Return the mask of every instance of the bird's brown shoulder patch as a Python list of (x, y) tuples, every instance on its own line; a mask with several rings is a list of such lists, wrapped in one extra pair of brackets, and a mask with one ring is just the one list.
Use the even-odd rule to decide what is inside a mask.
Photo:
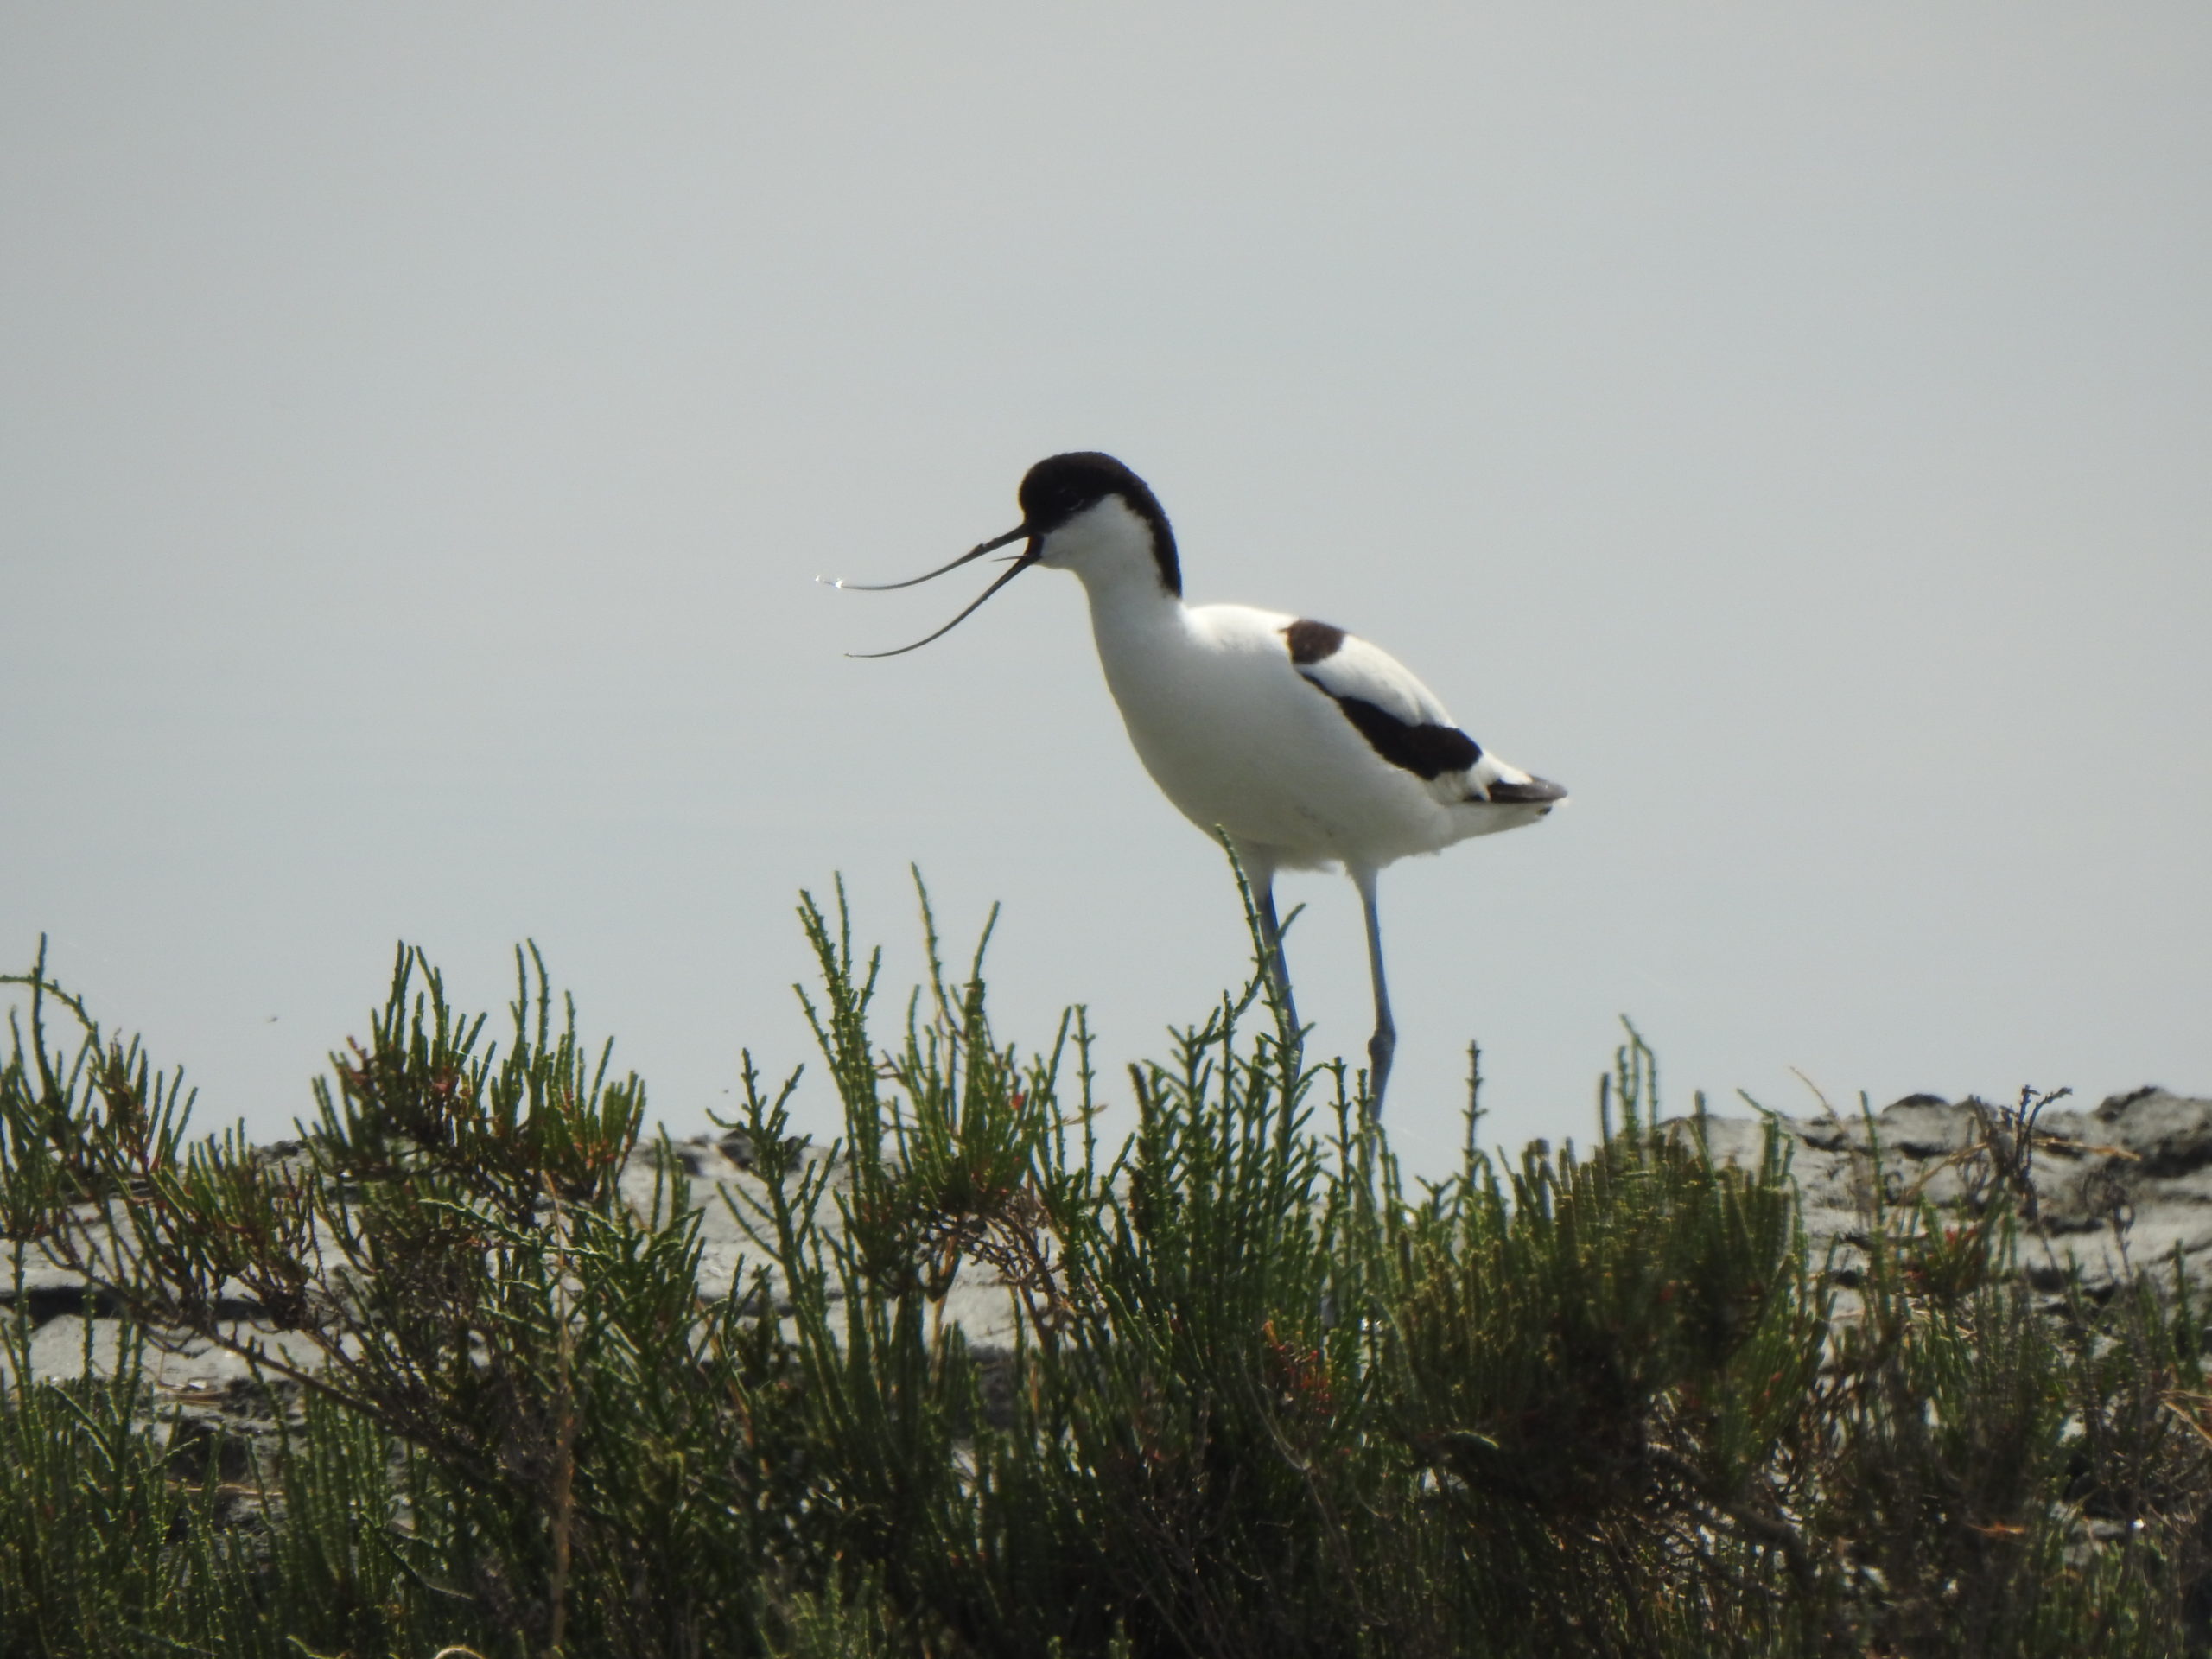
[(1318, 663), (1333, 655), (1341, 646), (1346, 637), (1345, 630), (1322, 622), (1300, 618), (1282, 628), (1293, 664), (1302, 665)]

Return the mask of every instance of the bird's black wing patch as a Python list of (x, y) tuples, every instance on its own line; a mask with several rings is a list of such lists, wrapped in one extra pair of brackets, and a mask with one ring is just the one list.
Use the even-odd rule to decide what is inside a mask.
[(1474, 740), (1454, 727), (1403, 721), (1375, 703), (1356, 696), (1337, 696), (1310, 676), (1304, 677), (1334, 700), (1343, 713), (1381, 758), (1430, 781), (1447, 772), (1468, 770), (1481, 760), (1483, 752)]
[(1294, 664), (1304, 665), (1325, 660), (1338, 652), (1347, 636), (1344, 630), (1323, 622), (1301, 619), (1287, 625), (1281, 631), (1287, 643), (1291, 660)]

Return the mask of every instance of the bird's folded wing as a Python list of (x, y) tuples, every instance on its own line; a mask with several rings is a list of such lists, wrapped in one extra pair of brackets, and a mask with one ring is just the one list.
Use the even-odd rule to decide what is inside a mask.
[(1455, 723), (1439, 700), (1408, 670), (1382, 650), (1356, 636), (1345, 635), (1338, 647), (1324, 658), (1299, 664), (1298, 671), (1320, 689), (1338, 700), (1352, 698), (1373, 706), (1408, 726), (1452, 727)]

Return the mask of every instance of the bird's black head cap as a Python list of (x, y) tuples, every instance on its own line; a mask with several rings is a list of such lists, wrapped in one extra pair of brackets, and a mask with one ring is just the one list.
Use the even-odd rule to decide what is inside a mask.
[(886, 591), (920, 585), (1019, 541), (1026, 544), (1019, 554), (1007, 555), (1007, 569), (947, 624), (915, 643), (893, 651), (857, 654), (876, 658), (902, 655), (941, 638), (1041, 557), (1044, 540), (1077, 515), (1110, 498), (1120, 499), (1147, 524), (1160, 578), (1166, 593), (1180, 598), (1179, 569), (1173, 532), (1156, 498), (1141, 479), (1114, 458), (1092, 451), (1056, 454), (1032, 467), (1018, 492), (1025, 518), (1020, 524), (921, 576), (891, 583), (863, 584), (838, 582), (833, 585), (868, 591)]
[(1163, 509), (1146, 482), (1120, 461), (1099, 452), (1073, 452), (1048, 457), (1032, 467), (1020, 485), (1018, 498), (1024, 515), (1024, 526), (1033, 537), (1043, 537), (1109, 496), (1116, 496), (1149, 526), (1163, 587), (1178, 597), (1182, 593), (1175, 537)]

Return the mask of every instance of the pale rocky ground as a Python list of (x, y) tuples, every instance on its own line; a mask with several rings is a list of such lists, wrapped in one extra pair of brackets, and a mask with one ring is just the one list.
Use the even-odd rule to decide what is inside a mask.
[[(2212, 1102), (2147, 1088), (2082, 1111), (2057, 1108), (2043, 1112), (2026, 1149), (2036, 1212), (2022, 1243), (2022, 1267), (2034, 1282), (2055, 1290), (2075, 1265), (2091, 1295), (2105, 1294), (2132, 1271), (2152, 1271), (2168, 1281), (2177, 1249), (2185, 1273), (2198, 1286), (2212, 1278)], [(1872, 1224), (1876, 1185), (1891, 1205), (1919, 1192), (1938, 1205), (1969, 1204), (1992, 1177), (1992, 1159), (1976, 1150), (2006, 1132), (2002, 1109), (1916, 1095), (1867, 1116), (1775, 1119), (1786, 1141), (1816, 1251), (1835, 1241), (1845, 1255)], [(675, 1149), (692, 1178), (691, 1203), (703, 1211), (701, 1294), (719, 1299), (741, 1281), (749, 1291), (768, 1259), (733, 1215), (766, 1190), (749, 1171), (745, 1142), (737, 1137), (678, 1142)], [(29, 1357), (31, 1376), (60, 1379), (114, 1365), (118, 1321), (77, 1274), (32, 1252), (21, 1289), (35, 1328)], [(146, 1352), (147, 1381), (178, 1404), (237, 1398), (250, 1386), (247, 1363), (216, 1344), (191, 1342)], [(971, 1267), (947, 1296), (944, 1316), (977, 1351), (1003, 1352), (1012, 1343), (1016, 1313), (1008, 1291)], [(1757, 1119), (1673, 1120), (1672, 1134), (1703, 1133), (1715, 1157), (1753, 1163), (1760, 1156), (1764, 1128)], [(624, 1192), (641, 1210), (652, 1205), (655, 1175), (650, 1157), (642, 1152), (624, 1174)], [(257, 1308), (242, 1300), (236, 1307), (241, 1333), (250, 1330)], [(16, 1299), (0, 1262), (0, 1305)], [(12, 1382), (12, 1361), (0, 1356), (0, 1376)], [(294, 1338), (289, 1351), (305, 1361), (308, 1345)], [(822, 1212), (834, 1223), (834, 1194)], [(263, 1339), (285, 1347), (282, 1334)]]
[[(761, 1209), (767, 1185), (752, 1173), (745, 1139), (736, 1135), (672, 1143), (690, 1181), (690, 1207), (701, 1214), (700, 1294), (707, 1300), (756, 1292), (764, 1282), (771, 1301), (781, 1300), (772, 1255), (747, 1235), (742, 1215), (765, 1235), (772, 1230)], [(115, 1310), (74, 1271), (35, 1245), (27, 1249), (21, 1293), (35, 1327), (29, 1346), (28, 1376), (36, 1380), (58, 1380), (114, 1368), (120, 1337)], [(249, 1361), (217, 1343), (189, 1339), (148, 1346), (143, 1360), (146, 1379), (160, 1395), (186, 1402), (234, 1394), (251, 1380)], [(1015, 1307), (1010, 1292), (973, 1267), (964, 1269), (944, 1300), (944, 1320), (963, 1331), (972, 1347), (988, 1352), (1012, 1348)], [(234, 1304), (238, 1323), (229, 1328), (302, 1364), (311, 1364), (316, 1351), (309, 1341), (257, 1327), (259, 1306), (242, 1297)], [(641, 1145), (620, 1179), (622, 1193), (639, 1214), (652, 1214), (661, 1181), (652, 1146)], [(836, 1197), (849, 1183), (842, 1172), (833, 1168), (817, 1213), (825, 1234), (840, 1232)], [(13, 1272), (0, 1245), (0, 1311), (17, 1300)], [(0, 1344), (0, 1381), (16, 1381), (15, 1357)], [(807, 1165), (817, 1167), (825, 1151), (810, 1147), (801, 1154)], [(277, 1147), (259, 1155), (281, 1157), (287, 1149)]]
[[(2152, 1086), (2077, 1110), (2067, 1101), (2036, 1115), (2031, 1135), (2022, 1136), (2017, 1111), (1972, 1100), (1956, 1103), (1916, 1094), (1873, 1113), (1774, 1120), (1789, 1142), (1790, 1168), (1800, 1189), (1805, 1227), (1815, 1249), (1862, 1236), (1873, 1223), (1876, 1192), (1890, 1206), (1922, 1196), (1940, 1208), (1970, 1208), (2002, 1175), (2007, 1154), (2018, 1160), (2034, 1198), (2022, 1208), (2020, 1265), (2033, 1284), (2055, 1290), (2077, 1268), (2083, 1288), (2101, 1298), (2134, 1273), (2147, 1273), (2171, 1287), (2175, 1251), (2193, 1288), (2212, 1282), (2212, 1099), (2184, 1097)], [(1715, 1157), (1754, 1164), (1762, 1154), (1764, 1127), (1759, 1121), (1714, 1117), (1703, 1122), (1707, 1143)], [(1675, 1120), (1674, 1133), (1694, 1133), (1694, 1120)]]

